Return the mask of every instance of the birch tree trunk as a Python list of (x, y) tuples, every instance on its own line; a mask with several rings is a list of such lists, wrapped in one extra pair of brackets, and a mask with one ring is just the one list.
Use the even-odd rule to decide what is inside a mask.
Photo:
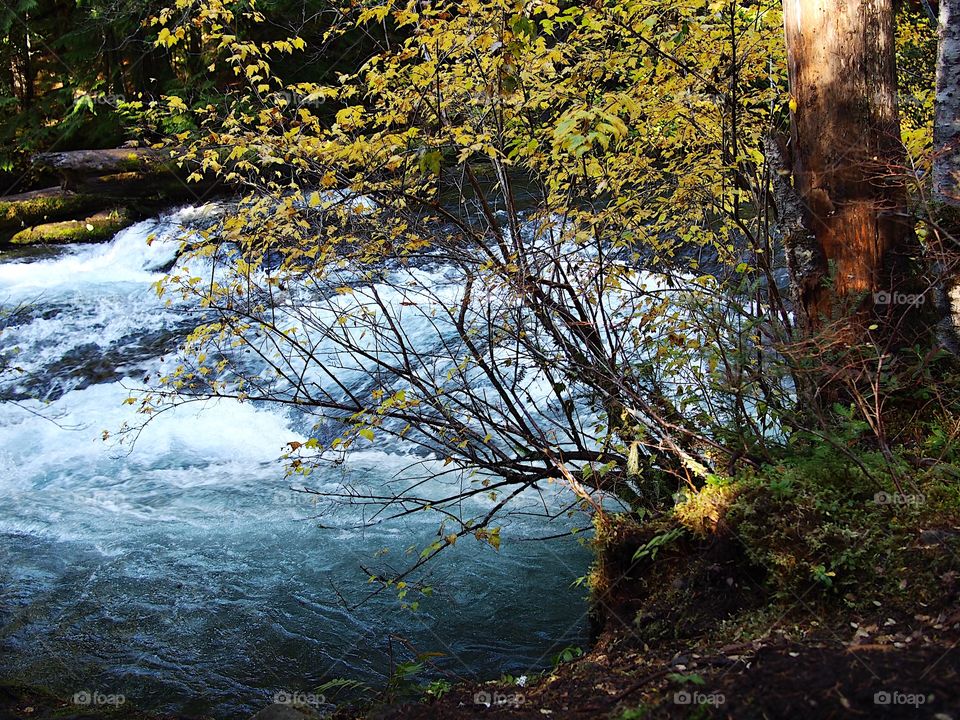
[(960, 247), (960, 0), (941, 0), (939, 5), (937, 77), (934, 135), (933, 190), (934, 204), (931, 212), (937, 244), (932, 250), (938, 259), (938, 337), (942, 345), (955, 354), (960, 356), (960, 284), (958, 278), (957, 258)]
[(939, 25), (939, 45), (937, 65), (937, 88), (934, 136), (935, 156), (933, 170), (933, 186), (935, 200), (940, 204), (960, 208), (960, 0), (940, 0)]

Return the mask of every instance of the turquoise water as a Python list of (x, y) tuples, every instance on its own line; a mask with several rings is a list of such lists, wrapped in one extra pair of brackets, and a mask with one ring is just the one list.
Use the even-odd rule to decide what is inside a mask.
[[(188, 306), (163, 306), (150, 286), (176, 261), (179, 234), (213, 210), (188, 209), (128, 228), (106, 245), (68, 247), (57, 254), (0, 261), (0, 304), (19, 309), (0, 336), (0, 349), (11, 368), (0, 381), (0, 678), (50, 687), (66, 696), (82, 693), (122, 696), (135, 707), (234, 718), (269, 703), (277, 692), (308, 693), (324, 681), (342, 676), (378, 685), (390, 670), (390, 646), (398, 660), (411, 659), (406, 647), (443, 653), (436, 663), (452, 677), (484, 677), (535, 672), (563, 647), (587, 642), (583, 591), (569, 587), (586, 569), (590, 553), (573, 540), (526, 542), (567, 528), (521, 514), (504, 525), (501, 550), (463, 539), (428, 570), (434, 592), (416, 612), (403, 609), (395, 595), (383, 593), (357, 606), (372, 588), (362, 567), (401, 568), (437, 535), (437, 518), (420, 512), (401, 522), (363, 527), (359, 507), (315, 505), (308, 496), (292, 491), (278, 459), (289, 441), (303, 441), (313, 420), (283, 408), (224, 400), (180, 407), (149, 422), (133, 446), (114, 442), (118, 428), (139, 419), (124, 401), (130, 390), (169, 367), (194, 319)], [(341, 465), (317, 471), (309, 480), (311, 488), (333, 490), (345, 484), (374, 490), (416, 480), (430, 471), (433, 458), (388, 446), (354, 454)]]

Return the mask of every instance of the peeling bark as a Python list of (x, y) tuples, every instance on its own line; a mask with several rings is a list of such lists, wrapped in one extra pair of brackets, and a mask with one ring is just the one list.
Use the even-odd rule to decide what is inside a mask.
[(790, 165), (781, 141), (772, 135), (764, 138), (764, 154), (772, 173), (771, 191), (777, 214), (777, 229), (782, 240), (791, 281), (791, 297), (798, 307), (808, 307), (823, 280), (823, 274), (826, 263), (818, 242), (806, 223), (804, 203), (789, 180), (791, 174)]
[(790, 84), (795, 187), (804, 205), (805, 221), (815, 237), (822, 255), (805, 266), (806, 277), (794, 277), (795, 285), (806, 290), (801, 299), (808, 329), (814, 330), (835, 319), (863, 317), (873, 305), (874, 293), (902, 290), (908, 258), (914, 249), (903, 184), (895, 176), (903, 158), (896, 89), (893, 0), (784, 0), (784, 10)]

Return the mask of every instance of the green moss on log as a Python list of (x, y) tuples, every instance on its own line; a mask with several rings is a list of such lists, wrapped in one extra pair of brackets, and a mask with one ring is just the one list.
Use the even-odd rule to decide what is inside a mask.
[(116, 210), (97, 214), (83, 220), (72, 220), (38, 225), (19, 232), (10, 241), (15, 245), (48, 244), (85, 243), (106, 241), (133, 222), (131, 215), (125, 210)]
[(104, 200), (96, 196), (83, 194), (59, 194), (28, 199), (11, 201), (0, 201), (0, 228), (18, 229), (58, 220), (91, 211), (102, 205)]

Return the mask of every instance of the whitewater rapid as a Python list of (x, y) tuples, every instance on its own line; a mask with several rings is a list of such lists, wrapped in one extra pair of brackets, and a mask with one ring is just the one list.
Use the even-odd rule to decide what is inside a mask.
[[(517, 525), (498, 553), (485, 543), (461, 541), (431, 571), (435, 593), (415, 612), (401, 609), (395, 596), (382, 594), (354, 611), (341, 598), (359, 599), (369, 588), (362, 566), (378, 553), (394, 557), (398, 568), (436, 534), (436, 520), (421, 513), (402, 524), (356, 530), (356, 509), (320, 510), (304, 494), (292, 492), (278, 460), (288, 442), (304, 440), (310, 424), (288, 409), (223, 400), (187, 405), (157, 416), (145, 426), (134, 445), (114, 442), (120, 427), (141, 420), (124, 400), (138, 387), (167, 369), (197, 318), (188, 306), (159, 300), (153, 286), (176, 263), (183, 233), (219, 210), (193, 207), (133, 225), (104, 245), (66, 247), (53, 254), (0, 260), (0, 301), (9, 317), (0, 337), (6, 371), (0, 379), (0, 679), (53, 688), (67, 697), (82, 691), (119, 694), (144, 709), (238, 717), (269, 702), (277, 691), (308, 692), (327, 679), (346, 677), (377, 685), (389, 671), (390, 634), (405, 638), (419, 651), (441, 651), (440, 665), (454, 675), (472, 677), (537, 671), (564, 645), (583, 645), (586, 625), (581, 591), (569, 587), (585, 570), (589, 553), (572, 540), (561, 543), (512, 542), (551, 533), (535, 523)], [(388, 450), (358, 452), (343, 464), (310, 477), (312, 488), (336, 487), (343, 479), (373, 488), (396, 476), (418, 472), (411, 456)]]

